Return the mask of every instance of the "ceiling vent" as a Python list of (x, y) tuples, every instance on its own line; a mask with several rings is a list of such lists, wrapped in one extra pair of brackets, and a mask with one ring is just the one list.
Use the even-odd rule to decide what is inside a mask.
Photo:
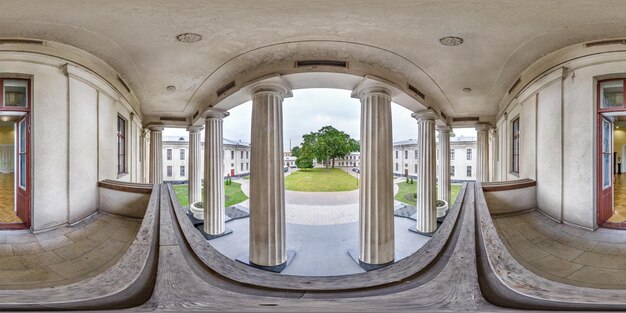
[(192, 119), (194, 119), (199, 115), (199, 111), (197, 111), (193, 114)]
[(455, 122), (475, 122), (479, 121), (479, 117), (460, 117), (458, 118), (452, 118), (452, 121)]
[(408, 84), (408, 89), (410, 90), (423, 99), (425, 99), (425, 95), (419, 90), (417, 88), (410, 84)]
[(0, 44), (26, 44), (43, 45), (44, 42), (40, 40), (22, 39), (0, 39)]
[(585, 47), (603, 46), (608, 45), (615, 45), (619, 44), (623, 45), (626, 44), (626, 39), (611, 39), (607, 40), (604, 40), (586, 43), (585, 42)]
[(518, 78), (508, 91), (508, 94), (511, 94), (514, 90), (520, 83), (521, 82), (521, 78), (522, 77)]
[(117, 78), (119, 83), (126, 89), (128, 93), (130, 93), (130, 89), (129, 87), (122, 78), (118, 76)]
[(235, 87), (235, 81), (233, 81), (229, 83), (217, 90), (217, 97), (219, 97), (234, 87)]
[(300, 61), (296, 61), (294, 67), (299, 68), (297, 67), (319, 66), (326, 66), (337, 67), (348, 68), (348, 62), (344, 61), (326, 60), (304, 60)]
[(186, 117), (160, 117), (160, 120), (163, 121), (169, 121), (182, 122), (186, 122)]

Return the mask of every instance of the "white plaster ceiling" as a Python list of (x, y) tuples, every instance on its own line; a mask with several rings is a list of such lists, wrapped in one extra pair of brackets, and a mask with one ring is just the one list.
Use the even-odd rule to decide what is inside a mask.
[[(468, 1), (414, 1), (401, 0), (389, 1), (241, 0), (237, 1), (181, 0), (91, 1), (78, 0), (31, 1), (0, 0), (0, 37), (35, 38), (60, 42), (86, 50), (107, 62), (127, 81), (141, 103), (141, 111), (148, 116), (189, 116), (213, 100), (208, 95), (246, 69), (260, 68), (280, 58), (301, 58), (330, 55), (372, 60), (370, 65), (402, 71), (401, 75), (412, 81), (449, 116), (496, 115), (498, 102), (524, 69), (539, 58), (555, 50), (575, 43), (603, 38), (626, 37), (626, 2), (620, 0), (610, 1), (545, 0), (541, 1)], [(204, 40), (191, 44), (177, 42), (176, 35), (186, 32), (200, 33)], [(442, 46), (438, 39), (449, 35), (463, 37), (464, 44), (454, 47)], [(174, 92), (166, 90), (167, 85), (177, 86)], [(472, 93), (462, 92), (465, 87), (472, 88)]]

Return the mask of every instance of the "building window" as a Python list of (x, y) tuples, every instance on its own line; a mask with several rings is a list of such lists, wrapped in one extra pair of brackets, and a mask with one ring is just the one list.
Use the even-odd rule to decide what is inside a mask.
[(519, 172), (519, 121), (519, 117), (512, 121), (512, 172), (518, 174)]
[(246, 170), (249, 170), (249, 163), (246, 163)]
[(599, 84), (600, 102), (600, 109), (606, 109), (623, 108), (624, 104), (624, 80), (612, 80), (610, 81), (604, 81)]
[(409, 164), (405, 163), (405, 167), (408, 167), (408, 165)]
[(249, 151), (246, 151), (246, 159), (249, 159)]
[(451, 149), (450, 152), (450, 159), (453, 160), (455, 159), (455, 149)]
[(415, 158), (416, 159), (418, 159), (418, 152), (417, 148), (414, 152)]
[(180, 160), (185, 160), (185, 149), (180, 149)]
[(117, 141), (118, 163), (118, 174), (126, 173), (126, 120), (122, 117), (118, 115), (117, 122)]
[(398, 163), (395, 163), (395, 170), (398, 171), (399, 169)]
[(243, 160), (244, 156), (244, 151), (240, 151), (240, 158), (242, 158)]
[(405, 159), (408, 159), (408, 150), (405, 150)]
[(243, 171), (244, 165), (242, 162), (240, 165), (241, 171)]
[(416, 164), (415, 163), (414, 170), (416, 174), (418, 170), (418, 165)]
[(231, 159), (235, 159), (235, 151), (231, 151)]
[(167, 166), (167, 176), (170, 177), (172, 176), (172, 166)]
[(450, 176), (455, 176), (455, 166), (451, 166), (450, 171)]
[(9, 107), (20, 107), (25, 108), (29, 107), (29, 92), (30, 80), (24, 79), (0, 79), (2, 90), (3, 95), (0, 100), (2, 102), (2, 106)]
[(180, 166), (180, 176), (185, 176), (185, 166)]
[(466, 152), (466, 159), (468, 160), (472, 160), (472, 149), (470, 148), (471, 149), (467, 149)]
[(172, 149), (167, 149), (166, 152), (166, 160), (172, 160)]
[(398, 159), (399, 157), (399, 151), (396, 150), (395, 153), (395, 158)]
[(472, 168), (471, 166), (467, 166), (467, 177), (471, 177), (472, 175)]

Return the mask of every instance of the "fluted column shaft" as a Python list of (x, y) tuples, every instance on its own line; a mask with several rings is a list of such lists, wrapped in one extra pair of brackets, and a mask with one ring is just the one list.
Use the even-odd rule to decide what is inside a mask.
[(437, 229), (436, 216), (436, 152), (435, 129), (435, 122), (436, 114), (431, 110), (424, 110), (426, 111), (417, 112), (411, 115), (417, 120), (418, 128), (418, 136), (417, 140), (418, 146), (418, 157), (417, 162), (418, 166), (417, 179), (417, 203), (416, 228), (418, 232), (425, 233), (432, 233)]
[(202, 126), (192, 126), (187, 129), (189, 132), (189, 144), (188, 167), (188, 198), (191, 212), (193, 213), (195, 218), (200, 219), (204, 219), (204, 210), (196, 212), (191, 205), (196, 202), (202, 201), (202, 191), (201, 180), (203, 175), (200, 171), (202, 162), (201, 145), (201, 136)]
[(360, 236), (360, 250), (359, 259), (362, 263), (381, 265), (393, 262), (395, 253), (394, 238), (394, 218), (393, 214), (394, 204), (393, 196), (392, 137), (391, 102), (390, 92), (382, 88), (375, 88), (358, 92), (361, 103), (361, 132), (360, 153), (361, 157), (360, 170), (360, 189), (359, 202), (360, 214), (359, 218)]
[(285, 230), (285, 209), (284, 186), (283, 157), (283, 136), (282, 107), (283, 99), (290, 91), (276, 86), (259, 86), (253, 90), (252, 102), (251, 145), (250, 190), (250, 234), (249, 257), (250, 262), (256, 265), (271, 267), (286, 265), (287, 257)]
[(225, 203), (224, 184), (223, 161), (223, 118), (227, 117), (229, 113), (223, 110), (211, 109), (205, 113), (205, 134), (204, 157), (204, 232), (210, 235), (222, 235), (225, 231)]
[(162, 156), (163, 152), (162, 143), (162, 133), (164, 129), (164, 125), (153, 125), (149, 126), (150, 132), (150, 151), (149, 174), (149, 182), (153, 184), (159, 184), (163, 182), (163, 169)]
[(492, 128), (490, 132), (490, 181), (495, 181), (497, 180), (496, 173), (497, 167), (497, 163), (498, 155), (497, 157), (498, 143), (498, 139), (497, 132), (496, 128)]
[(452, 129), (450, 126), (445, 126), (441, 127), (437, 127), (439, 134), (439, 163), (440, 161), (438, 176), (438, 181), (439, 185), (438, 192), (438, 198), (445, 201), (451, 205), (450, 192), (451, 188), (450, 181), (451, 183), (450, 174), (450, 133)]
[(489, 181), (489, 134), (490, 124), (484, 123), (480, 123), (476, 125), (477, 135), (477, 175), (476, 180), (480, 182), (485, 182)]

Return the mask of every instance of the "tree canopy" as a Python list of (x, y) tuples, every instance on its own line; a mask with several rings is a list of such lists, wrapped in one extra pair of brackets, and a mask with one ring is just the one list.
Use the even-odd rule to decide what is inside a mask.
[(352, 152), (359, 151), (360, 147), (357, 140), (350, 138), (350, 136), (344, 132), (338, 130), (331, 126), (325, 126), (316, 132), (312, 132), (303, 136), (303, 141), (298, 151), (299, 155), (298, 158), (303, 158), (312, 160), (315, 159), (319, 162), (325, 162), (327, 168), (330, 164), (334, 169), (334, 163), (336, 158), (343, 158)]

